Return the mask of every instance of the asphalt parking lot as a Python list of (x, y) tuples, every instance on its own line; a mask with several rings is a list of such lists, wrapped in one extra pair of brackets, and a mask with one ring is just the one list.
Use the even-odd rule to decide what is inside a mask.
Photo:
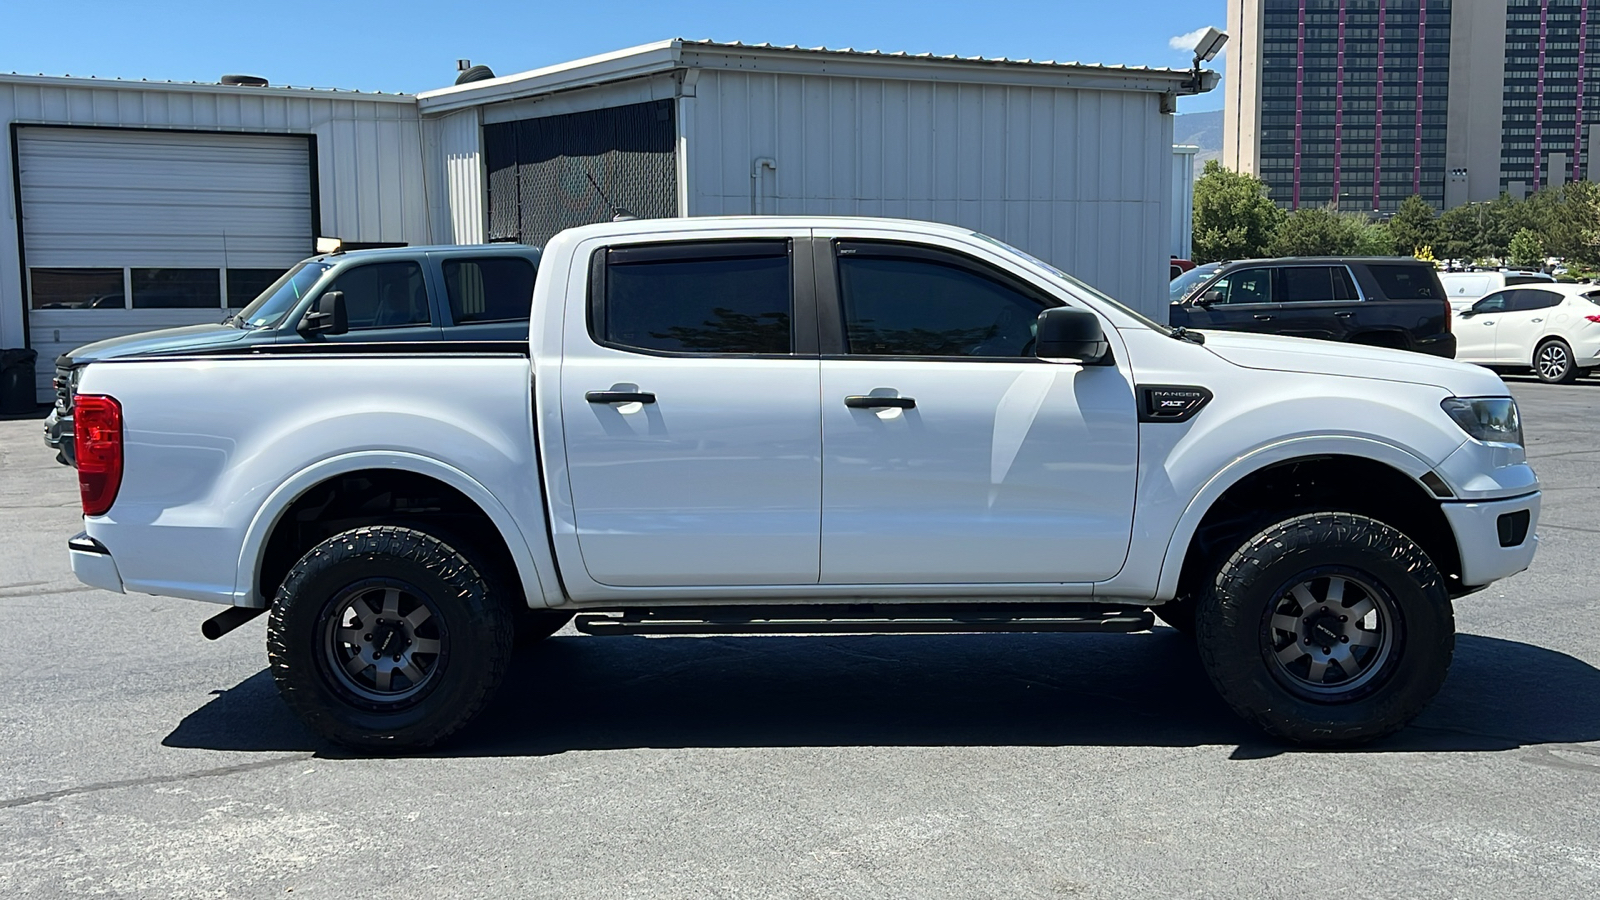
[(560, 636), (523, 654), (492, 709), (462, 738), (429, 757), (354, 759), (310, 736), (281, 704), (266, 672), (261, 619), (214, 643), (198, 633), (214, 606), (86, 589), (72, 578), (63, 544), (79, 529), (75, 477), (42, 447), (38, 420), (0, 421), (0, 897), (66, 897), (973, 897), (1584, 897), (1600, 894), (1600, 380), (1558, 388), (1517, 379), (1530, 452), (1546, 490), (1535, 566), (1457, 604), (1459, 639), (1452, 675), (1431, 709), (1402, 734), (1353, 752), (1305, 752), (1270, 743), (1232, 717), (1210, 690), (1190, 644), (1170, 630), (1119, 636), (1040, 635), (686, 638)]

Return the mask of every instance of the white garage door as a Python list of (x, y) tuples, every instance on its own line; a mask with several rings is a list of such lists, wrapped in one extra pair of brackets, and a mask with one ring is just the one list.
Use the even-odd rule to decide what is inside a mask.
[(308, 137), (45, 127), (20, 127), (17, 144), (29, 295), (30, 338), (39, 355), (40, 400), (50, 398), (49, 381), (55, 356), (91, 341), (168, 326), (220, 321), (228, 309), (242, 306), (287, 268), (313, 251), (311, 155)]

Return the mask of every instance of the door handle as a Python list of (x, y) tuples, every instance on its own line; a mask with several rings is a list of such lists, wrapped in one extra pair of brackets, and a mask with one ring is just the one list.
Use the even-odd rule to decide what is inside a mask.
[(916, 405), (914, 398), (904, 397), (885, 397), (852, 395), (846, 397), (844, 401), (846, 406), (853, 409), (893, 408), (903, 409), (914, 409)]
[(1349, 311), (1339, 311), (1334, 313), (1334, 316), (1338, 318), (1350, 318), (1354, 316), (1353, 312)]
[(1253, 320), (1260, 321), (1271, 321), (1273, 317), (1270, 315), (1261, 314), (1257, 314), (1253, 316)]
[(656, 397), (653, 393), (645, 392), (599, 391), (590, 391), (585, 394), (585, 398), (589, 403), (600, 404), (623, 403), (631, 403), (652, 404), (656, 402)]
[(1535, 318), (1530, 321), (1534, 323), (1539, 323), (1543, 321), (1543, 319), (1541, 318)]

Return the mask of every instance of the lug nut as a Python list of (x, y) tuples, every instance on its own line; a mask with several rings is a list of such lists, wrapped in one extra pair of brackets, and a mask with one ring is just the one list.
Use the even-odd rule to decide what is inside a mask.
[(1339, 620), (1343, 623), (1348, 621), (1348, 616), (1340, 616)]
[(1342, 635), (1340, 638), (1341, 643), (1348, 643), (1350, 638), (1346, 635)]

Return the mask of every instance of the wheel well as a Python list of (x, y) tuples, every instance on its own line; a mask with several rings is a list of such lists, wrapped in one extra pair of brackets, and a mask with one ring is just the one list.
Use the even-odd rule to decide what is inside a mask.
[(1178, 599), (1195, 597), (1209, 575), (1250, 536), (1291, 515), (1324, 510), (1347, 512), (1374, 518), (1406, 534), (1424, 550), (1443, 575), (1452, 594), (1462, 591), (1460, 558), (1453, 532), (1436, 498), (1413, 478), (1383, 463), (1361, 457), (1332, 455), (1290, 460), (1255, 471), (1227, 489), (1207, 511), (1186, 549), (1177, 592)]
[(513, 558), (497, 526), (476, 503), (454, 487), (426, 475), (391, 469), (370, 469), (334, 476), (305, 491), (281, 514), (266, 542), (259, 568), (257, 588), (269, 604), (296, 561), (318, 543), (334, 535), (356, 527), (381, 524), (413, 527), (446, 541), (471, 558), (475, 564), (493, 569), (485, 574), (502, 584), (509, 602), (519, 606), (527, 604)]

